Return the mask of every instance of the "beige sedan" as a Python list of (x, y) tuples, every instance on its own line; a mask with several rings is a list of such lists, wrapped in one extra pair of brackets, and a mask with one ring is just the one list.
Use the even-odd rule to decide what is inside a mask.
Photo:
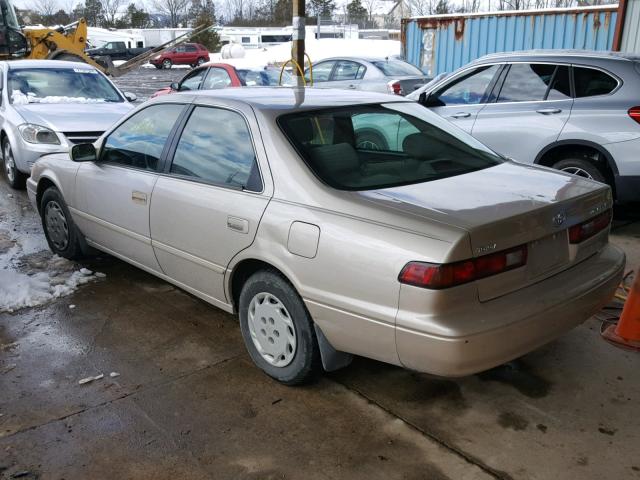
[(623, 273), (624, 253), (608, 243), (612, 199), (609, 187), (591, 180), (505, 160), (425, 108), (401, 98), (379, 94), (310, 89), (266, 88), (175, 94), (145, 103), (94, 143), (74, 146), (71, 157), (59, 154), (39, 159), (28, 182), (29, 195), (40, 212), (50, 248), (62, 257), (79, 258), (90, 246), (111, 254), (172, 283), (226, 311), (239, 314), (242, 334), (253, 361), (267, 374), (286, 384), (301, 383), (322, 369), (333, 370), (347, 365), (354, 354), (437, 375), (460, 376), (488, 369), (522, 355), (550, 341), (584, 321), (610, 300)]

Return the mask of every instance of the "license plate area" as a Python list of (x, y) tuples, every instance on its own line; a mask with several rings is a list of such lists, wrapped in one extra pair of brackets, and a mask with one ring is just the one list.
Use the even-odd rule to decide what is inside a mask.
[(568, 235), (567, 230), (563, 230), (537, 240), (533, 241), (528, 244), (528, 278), (533, 279), (555, 270), (569, 263), (569, 252)]

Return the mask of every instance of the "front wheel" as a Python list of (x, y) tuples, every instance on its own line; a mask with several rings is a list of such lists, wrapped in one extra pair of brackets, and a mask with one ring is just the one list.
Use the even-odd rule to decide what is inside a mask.
[(2, 144), (2, 148), (4, 164), (5, 176), (9, 185), (14, 189), (25, 189), (26, 183), (27, 175), (18, 170), (15, 161), (12, 148), (9, 140), (5, 138)]
[(246, 281), (240, 294), (239, 307), (240, 326), (246, 347), (254, 363), (268, 375), (286, 385), (294, 385), (303, 383), (313, 378), (320, 369), (321, 361), (319, 349), (312, 320), (298, 294), (288, 281), (276, 272), (266, 270), (257, 272)]
[(54, 187), (49, 187), (44, 193), (41, 200), (41, 206), (40, 210), (43, 227), (46, 239), (51, 250), (56, 254), (67, 259), (73, 260), (83, 257), (79, 231), (75, 225), (62, 195), (58, 189)]
[(170, 69), (172, 66), (172, 61), (169, 59), (164, 59), (162, 62), (162, 68), (165, 69)]
[(603, 183), (607, 183), (605, 177), (598, 168), (587, 160), (579, 159), (571, 159), (562, 160), (554, 164), (553, 168), (578, 176), (598, 181)]

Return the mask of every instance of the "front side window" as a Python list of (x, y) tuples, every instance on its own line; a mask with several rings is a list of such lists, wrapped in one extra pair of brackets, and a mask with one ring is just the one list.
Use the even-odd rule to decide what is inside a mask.
[[(326, 62), (322, 62), (313, 66), (312, 74), (313, 72), (313, 83), (324, 82), (329, 81), (331, 73), (333, 69), (335, 62), (333, 61)], [(310, 79), (310, 72), (308, 69), (305, 75), (307, 81), (311, 80)]]
[(101, 161), (112, 163), (150, 171), (157, 171), (158, 163), (168, 137), (184, 106), (177, 104), (161, 104), (151, 106), (138, 112), (115, 129), (106, 139), (101, 155)]
[(434, 106), (465, 105), (481, 103), (484, 99), (488, 88), (492, 80), (500, 67), (499, 65), (492, 65), (480, 67), (465, 75), (454, 80), (453, 84), (449, 84), (437, 91), (429, 101)]
[(546, 94), (556, 69), (556, 65), (544, 64), (534, 64), (519, 63), (511, 65), (497, 99), (498, 102), (541, 101), (546, 98)]
[(210, 107), (196, 107), (185, 126), (176, 149), (170, 171), (171, 173), (219, 185), (258, 191), (262, 189), (255, 153), (247, 123), (239, 113), (223, 109)]
[(206, 69), (204, 67), (203, 69), (197, 70), (189, 74), (180, 84), (179, 91), (183, 91), (198, 90), (206, 73)]
[(209, 69), (209, 71), (204, 81), (202, 89), (207, 90), (224, 88), (231, 85), (231, 79), (229, 75), (225, 70), (221, 68), (214, 67)]
[(336, 67), (334, 71), (332, 80), (337, 81), (341, 81), (361, 79), (364, 73), (365, 68), (358, 63), (350, 61), (337, 61)]
[(80, 64), (75, 68), (43, 68), (11, 69), (8, 73), (8, 97), (13, 104), (41, 103), (84, 103), (123, 102), (124, 100), (113, 85), (96, 69)]
[(615, 78), (602, 71), (595, 69), (583, 67), (573, 67), (576, 97), (578, 98), (609, 94), (618, 87), (618, 82)]
[[(501, 162), (499, 157), (468, 135), (453, 129), (447, 121), (431, 113), (417, 104), (409, 103), (388, 103), (390, 104), (354, 106), (309, 111), (283, 115), (278, 120), (278, 124), (309, 167), (322, 181), (339, 190), (368, 190), (420, 183), (463, 174), (493, 166)], [(370, 141), (364, 141), (366, 134)]]

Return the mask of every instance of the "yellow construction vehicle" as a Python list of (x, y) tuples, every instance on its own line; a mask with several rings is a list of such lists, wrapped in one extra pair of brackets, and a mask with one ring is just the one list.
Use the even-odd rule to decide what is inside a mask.
[(75, 61), (87, 63), (113, 76), (119, 76), (144, 63), (163, 50), (184, 42), (212, 27), (199, 27), (160, 46), (154, 48), (118, 66), (114, 66), (109, 58), (91, 58), (85, 51), (87, 44), (87, 25), (85, 19), (80, 19), (68, 25), (56, 28), (33, 28), (27, 27), (21, 30), (11, 0), (0, 0), (0, 60), (23, 59), (50, 59)]

